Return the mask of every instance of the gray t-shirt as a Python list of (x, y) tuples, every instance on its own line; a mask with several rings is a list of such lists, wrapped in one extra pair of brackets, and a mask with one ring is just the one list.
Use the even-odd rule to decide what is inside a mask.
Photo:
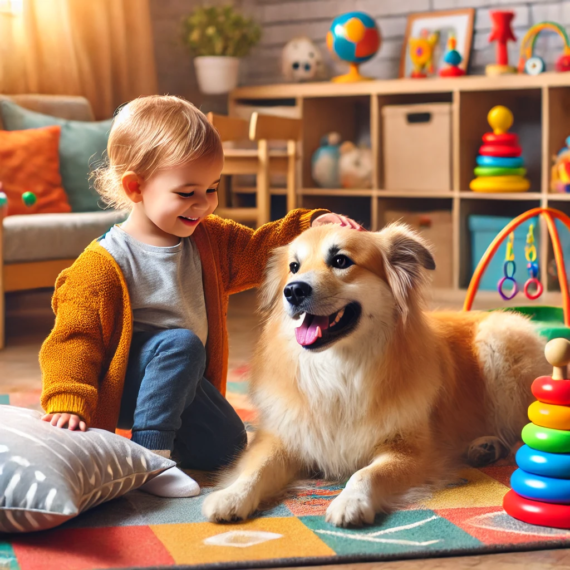
[(205, 346), (208, 333), (208, 328), (202, 277), (202, 268), (199, 253), (192, 237), (184, 238), (175, 246), (165, 247), (152, 246), (141, 242), (115, 224), (99, 243), (111, 254), (123, 272), (128, 288), (133, 313), (134, 331), (154, 331), (178, 328), (185, 328), (193, 331)]

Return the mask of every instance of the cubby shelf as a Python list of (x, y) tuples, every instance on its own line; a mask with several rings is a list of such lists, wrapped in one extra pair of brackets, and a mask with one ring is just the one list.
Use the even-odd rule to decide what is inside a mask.
[[(496, 77), (472, 76), (453, 78), (379, 80), (348, 84), (334, 84), (330, 82), (240, 87), (229, 94), (229, 113), (246, 116), (255, 111), (304, 118), (298, 174), (298, 205), (308, 207), (325, 207), (353, 217), (375, 231), (386, 223), (386, 211), (419, 213), (439, 210), (450, 212), (452, 223), (452, 288), (459, 291), (466, 287), (472, 272), (468, 220), (473, 213), (514, 217), (532, 207), (549, 205), (570, 213), (570, 194), (552, 194), (549, 189), (552, 158), (563, 145), (570, 132), (570, 73), (545, 73), (537, 76), (519, 75)], [(384, 189), (382, 109), (385, 105), (450, 103), (452, 111), (451, 146), (451, 190), (426, 191)], [(527, 193), (477, 193), (468, 190), (481, 137), (490, 128), (485, 117), (494, 105), (505, 105), (514, 112), (515, 121), (512, 131), (519, 134), (531, 187)], [(319, 145), (321, 137), (331, 131), (338, 131), (344, 140), (369, 141), (373, 157), (373, 187), (369, 189), (317, 189), (311, 175), (311, 156)], [(540, 250), (542, 280), (546, 284), (552, 252), (547, 239), (542, 239)], [(546, 229), (543, 221), (539, 232), (545, 236)]]

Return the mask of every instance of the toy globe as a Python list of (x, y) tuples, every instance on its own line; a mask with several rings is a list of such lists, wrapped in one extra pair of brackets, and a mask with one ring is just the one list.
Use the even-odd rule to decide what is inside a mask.
[(334, 77), (331, 81), (338, 82), (353, 82), (372, 79), (361, 75), (359, 71), (359, 65), (371, 59), (377, 52), (381, 44), (381, 35), (374, 19), (370, 16), (361, 12), (349, 12), (334, 19), (327, 34), (327, 48), (340, 59), (349, 63), (350, 71), (345, 75)]

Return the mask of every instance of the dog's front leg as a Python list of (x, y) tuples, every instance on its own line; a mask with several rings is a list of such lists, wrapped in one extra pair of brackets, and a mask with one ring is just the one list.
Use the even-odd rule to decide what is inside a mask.
[(337, 526), (347, 527), (373, 523), (376, 513), (388, 511), (394, 499), (412, 487), (421, 484), (427, 475), (424, 471), (424, 453), (417, 447), (401, 443), (384, 446), (379, 449), (371, 463), (351, 476), (345, 488), (331, 503), (326, 512), (326, 521)]
[(286, 451), (283, 444), (279, 438), (269, 433), (261, 431), (257, 434), (252, 444), (224, 478), (230, 484), (226, 488), (212, 493), (204, 501), (202, 511), (205, 517), (212, 522), (236, 521), (245, 519), (256, 510), (261, 501), (268, 499), (284, 488), (299, 473), (299, 465)]

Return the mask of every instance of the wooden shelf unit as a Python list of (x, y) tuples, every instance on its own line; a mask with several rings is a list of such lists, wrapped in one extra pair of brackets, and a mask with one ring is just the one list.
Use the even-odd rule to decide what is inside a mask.
[[(354, 217), (374, 231), (384, 226), (383, 213), (388, 207), (404, 211), (448, 210), (452, 213), (453, 289), (466, 289), (472, 272), (470, 264), (470, 239), (467, 221), (470, 214), (502, 215), (513, 217), (533, 207), (550, 205), (570, 214), (570, 195), (549, 193), (552, 158), (564, 144), (570, 133), (570, 73), (545, 73), (537, 76), (519, 75), (496, 77), (472, 76), (453, 78), (379, 80), (348, 84), (334, 84), (330, 82), (241, 87), (229, 94), (229, 113), (245, 116), (254, 110), (303, 118), (304, 124), (298, 173), (299, 187), (299, 204), (306, 207), (325, 207)], [(452, 105), (452, 190), (430, 192), (409, 190), (396, 191), (383, 189), (382, 130), (382, 107), (386, 105), (446, 102)], [(490, 129), (486, 119), (488, 111), (495, 105), (505, 105), (514, 112), (514, 124), (511, 130), (519, 135), (531, 188), (529, 192), (492, 194), (472, 192), (468, 189), (482, 135)], [(373, 153), (373, 183), (371, 189), (317, 189), (311, 177), (311, 157), (323, 135), (338, 130), (344, 140), (368, 139)], [(542, 237), (539, 255), (542, 281), (552, 288), (557, 287), (548, 276), (548, 265), (552, 257), (545, 222), (541, 221), (540, 233)]]

